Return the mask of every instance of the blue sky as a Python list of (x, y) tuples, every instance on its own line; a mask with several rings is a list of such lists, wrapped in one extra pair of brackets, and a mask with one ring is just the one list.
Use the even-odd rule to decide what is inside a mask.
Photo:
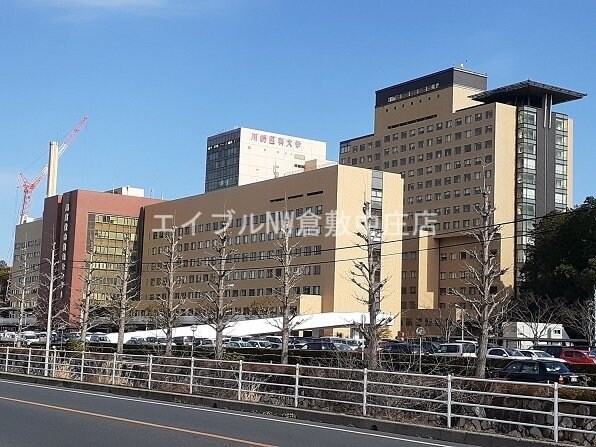
[[(390, 1), (162, 0), (1, 0), (0, 5), (0, 124), (1, 134), (0, 195), (3, 205), (0, 215), (0, 259), (8, 257), (21, 196), (16, 188), (19, 171), (33, 178), (46, 163), (48, 140), (62, 140), (83, 115), (89, 115), (89, 124), (60, 160), (59, 192), (80, 188), (102, 190), (121, 185), (140, 186), (158, 197), (173, 198), (203, 192), (206, 136), (239, 125), (327, 141), (329, 159), (336, 159), (340, 140), (372, 132), (374, 90), (462, 63), (471, 70), (489, 74), (489, 89), (528, 78), (590, 94), (585, 99), (557, 107), (575, 119), (575, 202), (596, 194), (593, 173), (596, 162), (594, 147), (596, 40), (593, 31), (596, 3), (587, 1), (547, 2), (542, 1), (456, 2), (427, 1), (409, 2)], [(44, 180), (34, 195), (31, 215), (40, 215), (45, 186)]]

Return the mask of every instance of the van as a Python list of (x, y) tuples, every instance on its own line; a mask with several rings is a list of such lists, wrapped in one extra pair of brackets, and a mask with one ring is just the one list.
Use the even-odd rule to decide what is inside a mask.
[(471, 343), (444, 343), (440, 345), (440, 346), (438, 351), (432, 355), (439, 356), (464, 357), (476, 357), (476, 346)]
[(89, 342), (92, 343), (112, 343), (107, 335), (94, 334), (89, 337)]
[(232, 342), (248, 342), (249, 340), (253, 340), (251, 336), (232, 336), (229, 341)]

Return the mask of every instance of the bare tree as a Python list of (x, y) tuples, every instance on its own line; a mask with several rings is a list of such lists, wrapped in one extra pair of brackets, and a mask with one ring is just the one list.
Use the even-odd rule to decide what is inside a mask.
[(551, 329), (553, 324), (560, 322), (562, 314), (564, 309), (560, 301), (549, 297), (539, 297), (532, 293), (528, 293), (521, 296), (510, 304), (512, 305), (508, 315), (512, 323), (523, 323), (525, 329), (523, 336), (532, 339), (534, 345), (538, 344), (539, 340), (547, 335)]
[(486, 367), (487, 344), (490, 336), (506, 313), (508, 304), (510, 300), (510, 294), (502, 285), (500, 278), (509, 270), (501, 268), (497, 249), (491, 249), (500, 237), (501, 225), (494, 224), (494, 213), (495, 209), (490, 202), (490, 190), (485, 183), (482, 190), (483, 204), (475, 206), (475, 211), (481, 218), (481, 226), (467, 234), (475, 239), (478, 245), (478, 249), (464, 250), (471, 261), (466, 263), (466, 276), (462, 281), (479, 293), (469, 294), (453, 288), (451, 292), (460, 298), (470, 308), (473, 318), (479, 326), (480, 333), (475, 370), (475, 377), (484, 378)]
[(177, 292), (182, 286), (181, 279), (176, 276), (182, 265), (182, 258), (180, 254), (181, 244), (181, 237), (178, 233), (178, 227), (174, 225), (169, 231), (165, 232), (165, 238), (168, 245), (164, 247), (163, 254), (163, 261), (158, 264), (158, 269), (164, 276), (161, 281), (161, 285), (165, 293), (157, 295), (156, 299), (155, 316), (157, 327), (164, 331), (166, 340), (165, 355), (171, 355), (172, 351), (172, 346), (173, 330), (176, 326), (183, 311), (188, 298), (184, 298)]
[(101, 282), (96, 275), (96, 269), (94, 263), (94, 253), (91, 245), (84, 263), (84, 268), (83, 273), (79, 276), (83, 284), (83, 288), (81, 292), (81, 301), (77, 304), (79, 312), (78, 319), (81, 335), (81, 341), (85, 344), (88, 331), (94, 327), (105, 322), (106, 320), (105, 316), (100, 318), (97, 316), (99, 310), (105, 310), (105, 306), (101, 306), (94, 302), (92, 298)]
[[(443, 308), (438, 309), (438, 311), (434, 319), (434, 324), (439, 330), (441, 339), (448, 341), (455, 335), (457, 331), (462, 329), (462, 325), (464, 320), (460, 317), (458, 322), (456, 311), (456, 308), (451, 304), (447, 309)], [(460, 312), (464, 312), (464, 310), (460, 308)]]
[(579, 300), (572, 304), (573, 305), (563, 307), (563, 317), (567, 326), (576, 331), (584, 337), (591, 347), (596, 344), (596, 292), (595, 294), (595, 298)]
[(7, 293), (9, 304), (16, 307), (17, 330), (14, 342), (15, 347), (21, 347), (22, 341), (22, 333), (27, 323), (28, 314), (26, 310), (27, 298), (27, 275), (30, 269), (27, 260), (26, 248), (22, 247), (20, 258), (21, 263), (17, 271), (13, 266)]
[(199, 291), (200, 296), (199, 307), (199, 314), (203, 322), (213, 328), (216, 334), (215, 347), (215, 358), (219, 360), (223, 358), (223, 333), (232, 323), (235, 317), (233, 313), (233, 305), (236, 300), (230, 296), (229, 290), (235, 285), (229, 282), (230, 276), (234, 268), (233, 257), (237, 250), (229, 248), (230, 242), (230, 237), (228, 231), (229, 224), (224, 224), (223, 228), (215, 232), (218, 238), (213, 246), (213, 260), (208, 263), (211, 273), (207, 282), (208, 291)]
[(61, 265), (55, 243), (53, 241), (49, 259), (43, 260), (49, 267), (49, 272), (41, 274), (40, 284), (37, 301), (32, 313), (39, 322), (46, 320), (47, 349), (49, 349), (49, 340), (54, 327), (63, 327), (68, 324), (69, 316), (69, 305), (61, 300), (62, 293), (64, 288), (64, 275), (61, 269)]
[(46, 321), (45, 360), (44, 376), (49, 374), (49, 354), (51, 338), (53, 330), (56, 326), (64, 328), (68, 324), (69, 316), (69, 304), (64, 302), (61, 298), (64, 285), (64, 275), (61, 269), (61, 263), (59, 259), (55, 241), (52, 241), (51, 250), (49, 259), (43, 260), (49, 265), (49, 272), (42, 274), (42, 278), (40, 290), (34, 312), (39, 322), (45, 317)]
[(293, 222), (291, 213), (289, 213), (286, 204), (279, 225), (279, 239), (277, 242), (277, 248), (274, 258), (279, 267), (274, 270), (274, 277), (278, 285), (273, 291), (272, 299), (272, 303), (278, 308), (281, 315), (279, 321), (275, 319), (271, 320), (273, 324), (281, 330), (282, 337), (281, 356), (281, 363), (284, 364), (288, 363), (289, 355), (289, 340), (290, 334), (294, 327), (302, 321), (298, 318), (297, 308), (300, 300), (299, 283), (303, 274), (303, 270), (302, 266), (293, 266), (293, 253), (299, 245), (299, 242), (292, 244), (290, 240), (293, 230)]
[(370, 202), (364, 200), (363, 207), (363, 218), (361, 222), (362, 229), (355, 233), (360, 240), (355, 244), (367, 252), (365, 261), (354, 261), (353, 268), (349, 270), (350, 280), (363, 294), (356, 295), (356, 299), (367, 307), (368, 317), (368, 324), (364, 321), (356, 323), (359, 331), (363, 334), (366, 344), (365, 349), (367, 365), (369, 369), (377, 369), (379, 365), (379, 335), (384, 328), (394, 320), (395, 316), (384, 316), (380, 318), (381, 303), (385, 297), (380, 293), (390, 278), (386, 277), (381, 279), (381, 254), (382, 232), (379, 219), (373, 214)]
[(124, 234), (124, 246), (122, 249), (122, 262), (119, 270), (116, 276), (115, 292), (111, 294), (111, 301), (110, 305), (112, 312), (113, 318), (118, 327), (117, 353), (123, 353), (124, 337), (126, 326), (130, 319), (131, 312), (136, 306), (139, 290), (139, 278), (137, 266), (138, 262), (136, 251), (133, 249), (130, 235)]

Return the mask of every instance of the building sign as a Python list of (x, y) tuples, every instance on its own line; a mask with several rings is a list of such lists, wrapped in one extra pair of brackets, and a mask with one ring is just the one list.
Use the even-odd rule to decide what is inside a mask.
[(270, 145), (274, 145), (280, 147), (300, 149), (301, 145), (302, 144), (300, 140), (291, 138), (277, 136), (260, 133), (256, 132), (251, 132), (251, 141), (257, 142)]

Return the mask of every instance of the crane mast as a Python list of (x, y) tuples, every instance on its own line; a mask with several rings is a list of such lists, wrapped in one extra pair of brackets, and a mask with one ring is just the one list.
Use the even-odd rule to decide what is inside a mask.
[[(21, 183), (20, 187), (23, 191), (23, 199), (19, 219), (19, 223), (25, 223), (28, 219), (32, 194), (41, 181), (48, 173), (49, 167), (47, 163), (44, 168), (40, 172), (32, 181), (28, 180), (23, 173), (20, 173), (20, 177)], [(57, 157), (59, 158), (76, 138), (88, 120), (88, 116), (84, 116), (80, 122), (73, 128), (64, 141), (59, 147), (57, 151)]]

